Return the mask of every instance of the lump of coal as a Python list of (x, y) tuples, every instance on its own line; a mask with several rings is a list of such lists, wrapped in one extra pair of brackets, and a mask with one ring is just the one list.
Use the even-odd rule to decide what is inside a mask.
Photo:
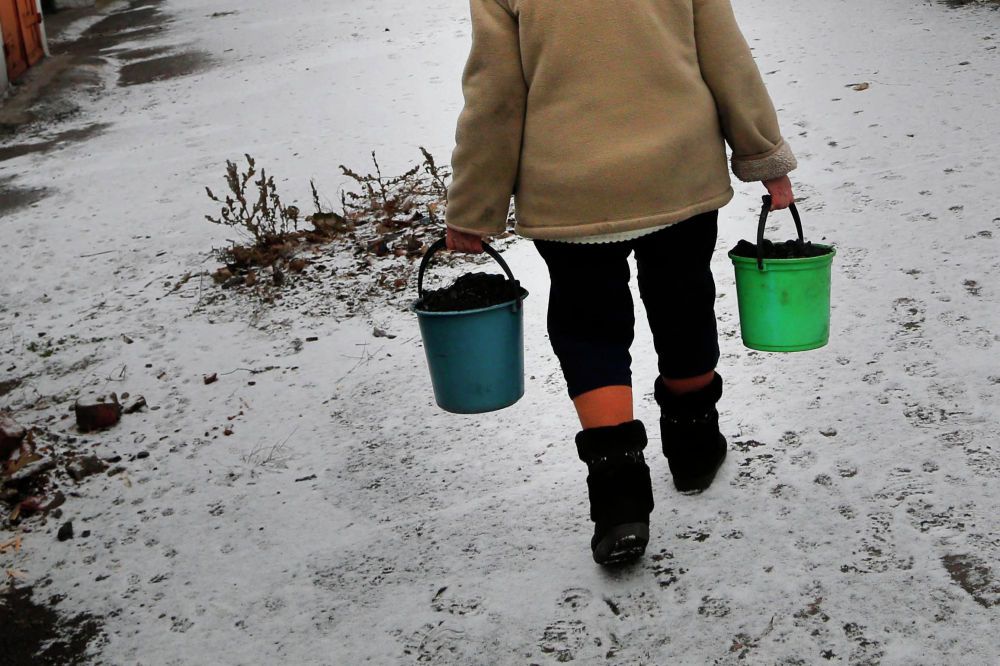
[(103, 462), (96, 455), (92, 455), (76, 459), (67, 465), (67, 472), (75, 481), (79, 481), (91, 475), (102, 473), (108, 469), (108, 465)]
[(4, 460), (21, 446), (21, 442), (26, 438), (26, 430), (14, 420), (13, 416), (7, 413), (0, 412), (0, 460)]
[(521, 298), (525, 292), (517, 280), (509, 280), (504, 275), (480, 273), (471, 273), (460, 276), (450, 287), (427, 291), (417, 305), (418, 310), (433, 312), (451, 312), (478, 309), (513, 301)]
[[(830, 253), (830, 249), (826, 246), (816, 245), (809, 241), (801, 243), (794, 239), (779, 243), (764, 239), (762, 246), (762, 254), (764, 259), (788, 259), (807, 258), (823, 256)], [(740, 240), (731, 252), (735, 256), (757, 259), (757, 245), (746, 240)]]

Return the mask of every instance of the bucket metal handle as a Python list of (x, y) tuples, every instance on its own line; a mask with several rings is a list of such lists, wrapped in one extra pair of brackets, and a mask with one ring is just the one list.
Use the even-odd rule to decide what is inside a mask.
[[(422, 258), (418, 274), (418, 294), (421, 300), (424, 296), (423, 281), (426, 268), (434, 254), (440, 250), (446, 247), (446, 237), (442, 237), (430, 246)], [(508, 265), (497, 251), (484, 241), (482, 241), (482, 246), (486, 253), (490, 255), (502, 268), (510, 280), (516, 281)]]
[[(758, 269), (764, 271), (763, 260), (763, 247), (765, 224), (772, 205), (772, 199), (770, 195), (762, 195), (763, 205), (759, 221), (757, 233), (757, 257)], [(789, 206), (796, 228), (798, 236), (797, 242), (800, 249), (804, 246), (804, 238), (800, 216), (794, 203), (791, 203)]]

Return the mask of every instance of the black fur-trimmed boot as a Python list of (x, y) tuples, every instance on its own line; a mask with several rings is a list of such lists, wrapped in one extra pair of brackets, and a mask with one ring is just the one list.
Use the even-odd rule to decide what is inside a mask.
[(645, 428), (640, 421), (634, 420), (619, 425), (586, 429), (577, 434), (576, 441), (579, 456), (588, 466), (588, 486), (592, 519), (595, 523), (595, 532), (591, 542), (594, 561), (603, 565), (622, 563), (642, 557), (649, 539), (649, 515), (653, 508), (653, 501), (649, 469), (644, 460), (643, 451), (647, 443)]
[(679, 395), (672, 394), (658, 377), (655, 383), (654, 396), (661, 409), (660, 422), (663, 452), (667, 458), (676, 490), (686, 493), (701, 492), (710, 486), (726, 455), (727, 445), (725, 438), (720, 432), (718, 422), (719, 416), (716, 405), (722, 394), (722, 378), (717, 373), (709, 385), (695, 392)]

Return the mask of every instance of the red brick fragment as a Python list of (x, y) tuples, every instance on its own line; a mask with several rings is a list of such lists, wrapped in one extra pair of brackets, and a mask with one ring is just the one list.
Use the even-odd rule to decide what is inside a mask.
[(83, 432), (87, 432), (113, 426), (119, 422), (122, 412), (122, 406), (116, 402), (84, 402), (78, 400), (74, 406), (78, 428)]

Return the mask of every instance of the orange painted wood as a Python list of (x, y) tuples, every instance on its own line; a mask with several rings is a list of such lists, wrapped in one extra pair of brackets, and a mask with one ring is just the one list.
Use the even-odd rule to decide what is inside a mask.
[(33, 65), (44, 57), (44, 50), (40, 29), (42, 18), (38, 10), (35, 0), (16, 0), (22, 40), (29, 65)]
[(16, 0), (0, 0), (0, 35), (2, 35), (2, 46), (6, 62), (7, 76), (9, 80), (13, 80), (24, 72), (29, 66), (21, 35), (20, 22)]

